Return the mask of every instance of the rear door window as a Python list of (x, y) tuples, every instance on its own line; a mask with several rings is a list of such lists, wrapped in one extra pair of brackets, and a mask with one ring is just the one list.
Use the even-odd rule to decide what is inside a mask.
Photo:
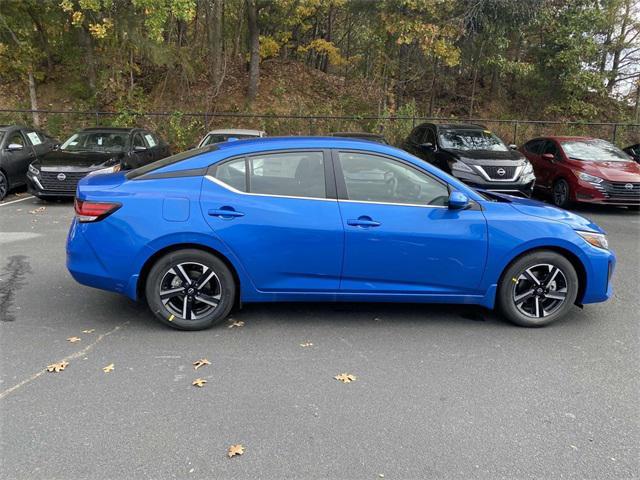
[(323, 153), (319, 151), (303, 151), (305, 152), (270, 153), (248, 157), (249, 177), (249, 192), (260, 194), (316, 198), (326, 198), (325, 170)]

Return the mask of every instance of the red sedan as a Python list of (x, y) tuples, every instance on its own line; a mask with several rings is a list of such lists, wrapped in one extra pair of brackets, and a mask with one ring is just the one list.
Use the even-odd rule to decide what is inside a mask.
[(610, 143), (600, 139), (585, 137), (545, 137), (531, 140), (524, 144), (520, 149), (532, 164), (536, 178), (535, 186), (544, 193), (551, 194), (554, 204), (565, 209), (572, 202), (581, 202), (616, 205), (623, 205), (635, 210), (640, 209), (640, 165), (631, 159), (631, 157)]

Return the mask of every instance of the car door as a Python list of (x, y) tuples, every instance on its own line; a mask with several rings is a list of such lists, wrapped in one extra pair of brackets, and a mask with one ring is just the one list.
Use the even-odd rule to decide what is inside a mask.
[(411, 153), (422, 158), (423, 154), (422, 148), (419, 146), (423, 143), (423, 139), (425, 135), (426, 129), (426, 125), (420, 125), (415, 127), (407, 139), (404, 145), (404, 149), (410, 153)]
[(301, 150), (257, 154), (233, 159), (211, 167), (203, 183), (201, 198), (202, 211), (213, 232), (230, 248), (248, 273), (257, 289), (266, 292), (325, 292), (338, 290), (342, 261), (344, 238), (342, 223), (335, 195), (335, 183), (329, 153), (318, 150)]
[[(539, 161), (537, 163), (536, 176), (536, 180), (543, 188), (547, 189), (551, 188), (559, 170), (558, 164), (561, 160), (561, 156), (558, 147), (554, 141), (550, 140), (546, 140), (540, 151)], [(553, 155), (553, 160), (544, 158), (545, 153)]]
[(144, 131), (142, 133), (150, 153), (149, 157), (149, 161), (152, 162), (163, 158), (162, 151), (162, 147), (159, 143), (157, 137), (150, 132)]
[(4, 142), (3, 152), (4, 158), (3, 164), (8, 176), (9, 185), (23, 184), (26, 180), (26, 175), (29, 164), (35, 160), (35, 153), (32, 144), (20, 130), (13, 130), (7, 137)]
[(153, 160), (153, 151), (149, 147), (140, 131), (136, 131), (133, 135), (132, 140), (132, 150), (129, 159), (130, 159), (129, 164), (130, 168), (137, 168), (152, 162)]
[(477, 205), (465, 210), (450, 210), (445, 205), (449, 194), (448, 185), (409, 163), (395, 158), (357, 151), (335, 151), (334, 156), (340, 209), (345, 231), (345, 247), (341, 291), (356, 293), (386, 292), (400, 294), (448, 294), (474, 291), (478, 288), (485, 266), (487, 247), (487, 230), (485, 218)]

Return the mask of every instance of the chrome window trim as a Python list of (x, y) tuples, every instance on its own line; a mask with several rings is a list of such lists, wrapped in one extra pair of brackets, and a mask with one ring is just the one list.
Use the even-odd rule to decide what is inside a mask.
[(207, 174), (204, 178), (234, 193), (243, 195), (261, 197), (284, 198), (306, 200), (313, 200), (326, 201), (337, 202), (337, 199), (333, 198), (309, 197), (292, 196), (284, 195), (266, 194), (249, 192), (245, 192), (238, 190), (222, 181), (212, 176)]
[(448, 209), (448, 206), (432, 205), (417, 204), (405, 203), (379, 202), (372, 201), (356, 200), (342, 199), (338, 199), (339, 202), (354, 203), (359, 203), (381, 205), (406, 206), (412, 207), (433, 208), (441, 208)]
[[(515, 168), (515, 172), (513, 177), (505, 179), (497, 179), (489, 177), (483, 168), (479, 165), (469, 165), (476, 169), (487, 181), (492, 182), (511, 182), (515, 181), (519, 178), (521, 173), (525, 166), (518, 166)], [(496, 165), (496, 167), (503, 167), (506, 165)]]

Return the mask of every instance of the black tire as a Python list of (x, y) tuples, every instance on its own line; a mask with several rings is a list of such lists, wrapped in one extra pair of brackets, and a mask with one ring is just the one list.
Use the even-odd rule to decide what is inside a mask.
[(630, 211), (636, 212), (640, 212), (640, 205), (632, 205), (627, 207)]
[[(147, 278), (145, 286), (146, 299), (151, 310), (160, 321), (174, 328), (182, 330), (202, 330), (221, 322), (227, 317), (234, 304), (236, 288), (234, 277), (225, 263), (213, 254), (198, 249), (185, 249), (172, 252), (158, 259), (152, 267)], [(161, 298), (161, 289), (166, 295), (164, 299)], [(188, 278), (187, 282), (183, 281), (185, 273)], [(199, 286), (200, 281), (205, 282)]]
[(563, 179), (560, 179), (553, 183), (552, 200), (555, 205), (561, 208), (566, 209), (571, 205), (571, 194), (570, 187), (567, 181)]
[[(508, 320), (520, 326), (529, 327), (539, 327), (550, 324), (563, 316), (570, 310), (576, 299), (579, 287), (579, 282), (577, 274), (571, 262), (567, 258), (555, 252), (542, 250), (524, 255), (511, 264), (504, 273), (498, 288), (498, 294), (497, 303), (500, 310)], [(558, 270), (549, 269), (550, 266)]]
[(8, 193), (9, 189), (9, 183), (7, 178), (4, 172), (0, 171), (0, 200), (4, 199)]

